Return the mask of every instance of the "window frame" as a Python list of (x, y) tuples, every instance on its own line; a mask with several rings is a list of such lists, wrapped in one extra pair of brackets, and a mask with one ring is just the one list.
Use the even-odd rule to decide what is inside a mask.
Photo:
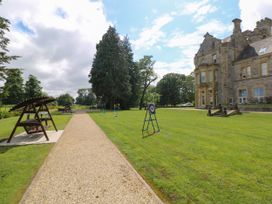
[[(267, 76), (268, 74), (268, 63), (266, 62), (262, 63), (261, 64), (261, 76)], [(263, 65), (267, 65), (265, 67), (265, 73), (264, 75), (263, 68), (264, 68)]]
[[(253, 96), (256, 100), (257, 99), (258, 102), (264, 102), (265, 94), (265, 88), (263, 87), (257, 87), (253, 88)], [(260, 94), (256, 95), (255, 94), (257, 89), (261, 90), (262, 88), (262, 95), (258, 95)]]
[[(206, 83), (207, 81), (206, 73), (207, 72), (203, 71), (201, 72), (200, 73), (200, 83)], [(202, 74), (204, 74), (204, 80), (203, 80), (202, 76), (203, 78)]]
[[(242, 89), (238, 89), (238, 103), (241, 104), (246, 104), (248, 100), (248, 90), (245, 88), (240, 88)], [(244, 96), (242, 95), (244, 94), (240, 95), (240, 91), (245, 91), (246, 95)]]

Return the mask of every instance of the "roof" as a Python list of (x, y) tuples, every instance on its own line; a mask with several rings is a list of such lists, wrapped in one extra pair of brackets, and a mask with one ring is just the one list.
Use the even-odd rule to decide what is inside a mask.
[(222, 43), (231, 42), (231, 36), (229, 36), (225, 38), (222, 40)]
[(249, 45), (243, 50), (238, 58), (238, 60), (241, 60), (257, 56), (261, 56), (270, 53), (272, 53), (272, 37), (269, 37), (262, 40), (252, 43)]
[(52, 97), (49, 97), (43, 96), (41, 97), (31, 98), (24, 101), (20, 103), (19, 103), (11, 108), (9, 111), (10, 112), (16, 110), (21, 109), (27, 106), (32, 105), (36, 107), (37, 106), (39, 106), (43, 104), (47, 104), (52, 102), (56, 100)]

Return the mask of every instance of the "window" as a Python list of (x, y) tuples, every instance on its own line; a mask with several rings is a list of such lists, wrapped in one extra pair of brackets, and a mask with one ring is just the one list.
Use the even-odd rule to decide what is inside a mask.
[(229, 104), (232, 105), (233, 105), (233, 98), (229, 98)]
[(218, 74), (217, 70), (215, 70), (214, 77), (214, 81), (217, 81), (217, 74)]
[(247, 90), (245, 89), (240, 89), (239, 91), (239, 95), (238, 100), (240, 104), (243, 104), (247, 102)]
[(261, 76), (266, 76), (267, 74), (267, 63), (262, 63), (261, 66)]
[(251, 77), (251, 67), (249, 65), (246, 69), (247, 76), (248, 78)]
[(205, 97), (206, 96), (202, 95), (202, 99), (201, 102), (202, 106), (205, 106)]
[(216, 63), (217, 61), (217, 57), (215, 53), (212, 57), (213, 59), (213, 63)]
[(254, 88), (254, 89), (253, 93), (254, 91), (254, 96), (257, 100), (259, 102), (264, 102), (264, 88), (262, 87), (261, 87)]
[(206, 72), (201, 72), (201, 74), (200, 79), (201, 83), (206, 82)]
[(209, 82), (212, 82), (213, 80), (213, 71), (209, 71), (208, 74), (208, 78)]
[(245, 67), (241, 69), (241, 76), (240, 74), (242, 80), (243, 79), (244, 79), (252, 77), (251, 76), (251, 67), (249, 66), (247, 67)]

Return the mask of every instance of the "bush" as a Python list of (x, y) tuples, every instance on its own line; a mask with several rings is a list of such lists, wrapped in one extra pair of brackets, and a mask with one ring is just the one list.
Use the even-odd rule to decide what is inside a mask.
[(9, 112), (3, 111), (0, 110), (0, 119), (11, 117), (11, 114)]

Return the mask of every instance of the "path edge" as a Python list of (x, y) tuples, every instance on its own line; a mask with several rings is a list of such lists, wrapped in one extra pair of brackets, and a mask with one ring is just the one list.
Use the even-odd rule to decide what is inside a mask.
[(114, 147), (117, 151), (118, 153), (121, 157), (127, 164), (129, 168), (133, 171), (137, 178), (143, 183), (146, 188), (154, 197), (158, 202), (158, 203), (163, 204), (165, 203), (154, 191), (150, 186), (144, 179), (136, 170), (128, 160), (126, 157), (119, 149), (109, 138), (106, 134), (101, 128), (90, 115), (91, 114), (88, 114), (90, 118), (95, 124), (103, 134), (109, 141)]
[(42, 169), (45, 168), (46, 165), (53, 152), (59, 143), (63, 138), (63, 136), (65, 132), (65, 130), (69, 123), (70, 123), (73, 116), (73, 114), (69, 121), (66, 125), (59, 139), (56, 143), (50, 143), (54, 145), (53, 146), (46, 157), (36, 173), (32, 178), (31, 182), (30, 182), (25, 191), (22, 197), (18, 203), (19, 204), (23, 204), (27, 203), (25, 201), (28, 196), (29, 198), (30, 188), (32, 183), (36, 182), (36, 181), (40, 176)]

